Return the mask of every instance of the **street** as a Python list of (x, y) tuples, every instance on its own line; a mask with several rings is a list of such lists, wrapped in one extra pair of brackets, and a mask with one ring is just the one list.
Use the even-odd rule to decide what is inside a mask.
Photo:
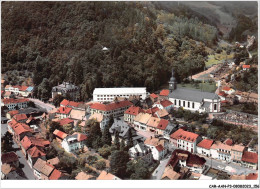
[(33, 102), (37, 105), (47, 110), (47, 112), (48, 112), (53, 109), (55, 108), (55, 106), (50, 104), (46, 103), (43, 102), (38, 99), (29, 98), (29, 100)]
[(159, 166), (154, 170), (153, 174), (152, 174), (150, 179), (153, 180), (160, 180), (164, 172), (166, 166), (171, 156), (172, 155), (168, 155), (166, 158), (166, 159), (161, 160)]
[[(212, 168), (214, 168), (220, 170), (227, 171), (229, 174), (234, 175), (234, 174), (239, 175), (243, 174), (246, 175), (250, 173), (254, 173), (258, 171), (251, 169), (240, 166), (234, 163), (229, 163), (229, 164), (225, 162), (223, 162), (219, 160), (212, 159)], [(204, 157), (206, 160), (206, 165), (211, 166), (211, 158)], [(227, 170), (224, 169), (227, 167), (232, 167), (237, 172), (231, 172)], [(223, 169), (221, 168), (219, 167), (223, 167)]]
[[(33, 170), (28, 164), (25, 158), (25, 157), (22, 152), (18, 145), (14, 142), (13, 147), (14, 149), (18, 149), (16, 150), (15, 151), (15, 152), (19, 158), (20, 166), (24, 174), (27, 178), (29, 180), (36, 180), (34, 175)], [(7, 124), (1, 124), (1, 136), (2, 136), (6, 133), (8, 129), (7, 128)]]

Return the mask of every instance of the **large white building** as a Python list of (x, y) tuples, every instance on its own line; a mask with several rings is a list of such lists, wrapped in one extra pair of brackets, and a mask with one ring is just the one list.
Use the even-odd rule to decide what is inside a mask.
[(177, 84), (176, 80), (174, 76), (174, 72), (172, 70), (172, 76), (169, 82), (169, 90), (170, 88), (169, 100), (173, 103), (174, 107), (178, 108), (181, 107), (187, 110), (193, 111), (197, 111), (200, 113), (206, 112), (209, 113), (213, 113), (220, 112), (220, 99), (217, 94), (214, 93), (204, 92), (197, 90), (187, 89), (181, 88), (177, 88)]
[(75, 133), (71, 135), (64, 138), (61, 144), (62, 144), (62, 146), (66, 152), (70, 153), (71, 152), (79, 151), (79, 150), (84, 148), (85, 144), (84, 143), (85, 140), (87, 140), (87, 136), (83, 134), (79, 133)]
[(131, 96), (141, 97), (139, 98), (144, 99), (147, 97), (146, 87), (133, 87), (131, 88), (95, 88), (93, 92), (93, 101), (100, 102), (111, 102), (116, 98), (114, 97), (128, 98)]

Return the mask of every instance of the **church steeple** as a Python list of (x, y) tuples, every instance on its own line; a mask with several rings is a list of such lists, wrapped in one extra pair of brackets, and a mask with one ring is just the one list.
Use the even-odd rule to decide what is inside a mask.
[(172, 69), (172, 75), (169, 82), (169, 88), (170, 92), (171, 92), (177, 88), (177, 84), (176, 80), (174, 76), (174, 69)]

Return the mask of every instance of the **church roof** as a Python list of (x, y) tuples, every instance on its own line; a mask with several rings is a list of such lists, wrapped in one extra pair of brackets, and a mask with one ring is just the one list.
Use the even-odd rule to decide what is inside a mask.
[(219, 98), (217, 94), (213, 93), (206, 92), (202, 92), (198, 90), (186, 89), (182, 88), (178, 88), (174, 90), (169, 94), (169, 98), (173, 98), (177, 99), (186, 100), (197, 102), (202, 102), (203, 99), (217, 99)]

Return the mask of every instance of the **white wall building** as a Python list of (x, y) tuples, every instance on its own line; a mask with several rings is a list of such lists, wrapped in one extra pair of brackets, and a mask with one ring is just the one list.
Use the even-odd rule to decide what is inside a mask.
[(81, 149), (85, 146), (84, 142), (87, 138), (86, 135), (79, 133), (73, 133), (75, 134), (65, 137), (61, 144), (65, 151), (70, 152), (68, 153), (75, 151), (77, 151)]
[(93, 92), (93, 101), (100, 102), (106, 102), (104, 101), (110, 102), (114, 101), (115, 97), (128, 98), (131, 96), (136, 96), (142, 98), (140, 99), (145, 99), (147, 96), (146, 88), (144, 87), (134, 87), (132, 88), (95, 88)]
[(184, 131), (180, 133), (177, 140), (177, 146), (180, 150), (181, 149), (188, 151), (192, 153), (196, 153), (197, 152), (196, 150), (196, 146), (200, 139), (199, 135), (186, 131)]

